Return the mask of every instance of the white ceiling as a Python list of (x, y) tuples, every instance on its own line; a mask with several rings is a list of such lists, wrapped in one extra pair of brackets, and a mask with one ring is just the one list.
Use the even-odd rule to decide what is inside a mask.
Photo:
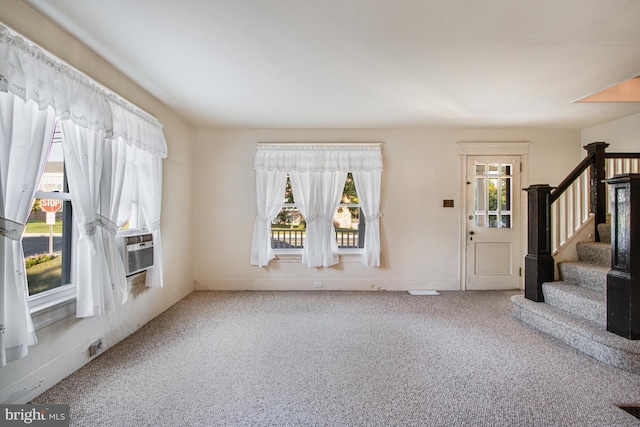
[(640, 103), (608, 104), (575, 104), (576, 100), (640, 73), (640, 0), (180, 0), (29, 0), (32, 4), (197, 126), (244, 127), (319, 127), (323, 128), (386, 127), (549, 127), (582, 128), (639, 112)]

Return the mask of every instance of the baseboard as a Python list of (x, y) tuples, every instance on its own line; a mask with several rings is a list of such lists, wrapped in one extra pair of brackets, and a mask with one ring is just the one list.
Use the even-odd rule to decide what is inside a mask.
[[(294, 291), (311, 290), (315, 291), (330, 290), (355, 291), (397, 291), (420, 290), (432, 290), (447, 291), (460, 290), (460, 282), (456, 280), (369, 280), (365, 279), (359, 280), (326, 280), (319, 278), (315, 280), (304, 279), (300, 280), (202, 280), (196, 280), (196, 290), (240, 291), (245, 290), (271, 290)], [(316, 282), (321, 282), (321, 287), (313, 287)]]

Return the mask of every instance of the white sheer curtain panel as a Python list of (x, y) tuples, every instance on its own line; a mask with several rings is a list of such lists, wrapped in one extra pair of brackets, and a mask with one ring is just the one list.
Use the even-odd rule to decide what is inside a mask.
[(347, 173), (339, 170), (314, 173), (318, 182), (316, 186), (316, 198), (318, 229), (318, 237), (311, 240), (322, 245), (318, 254), (312, 259), (307, 259), (307, 266), (319, 266), (328, 267), (339, 263), (338, 248), (333, 221), (345, 184)]
[(129, 146), (120, 137), (114, 140), (107, 141), (104, 148), (102, 175), (100, 183), (100, 207), (97, 221), (100, 226), (99, 231), (104, 247), (109, 278), (114, 294), (115, 301), (124, 304), (128, 298), (126, 275), (123, 260), (117, 245), (116, 236), (117, 232), (129, 219), (131, 212), (132, 187), (134, 151), (133, 147)]
[(381, 170), (375, 169), (373, 170), (360, 170), (352, 173), (363, 215), (365, 219), (365, 228), (364, 251), (362, 259), (364, 265), (379, 267), (381, 246), (380, 241), (380, 218), (382, 215), (380, 211), (381, 177)]
[[(311, 216), (313, 207), (311, 199), (312, 199), (312, 175), (309, 170), (302, 172), (295, 170), (290, 170), (289, 174), (293, 196), (299, 212), (305, 220), (306, 225), (305, 236), (302, 255), (302, 263), (306, 265), (309, 258), (309, 248), (313, 241), (310, 245), (308, 238), (309, 234), (309, 219)], [(312, 220), (315, 229), (316, 221)]]
[(37, 342), (28, 304), (28, 288), (22, 243), (22, 239), (25, 227), (32, 205), (39, 178), (43, 172), (55, 125), (55, 114), (53, 109), (47, 106), (42, 109), (31, 100), (26, 101), (10, 93), (0, 91), (0, 297), (0, 366), (5, 366), (7, 362), (27, 356), (29, 346)]
[(163, 287), (163, 276), (162, 245), (160, 225), (162, 201), (162, 158), (150, 152), (140, 149), (135, 149), (135, 167), (138, 190), (138, 196), (140, 205), (147, 229), (153, 234), (153, 250), (154, 264), (153, 269), (147, 270), (145, 285), (149, 287)]
[(77, 288), (76, 317), (88, 317), (102, 315), (115, 309), (114, 298), (102, 237), (102, 233), (98, 230), (99, 226), (98, 216), (105, 144), (105, 132), (84, 128), (69, 120), (62, 120), (61, 125), (63, 132), (63, 146), (67, 176), (74, 217), (79, 233), (76, 255), (73, 265), (72, 279)]
[(346, 179), (347, 173), (339, 170), (314, 172), (308, 169), (306, 172), (293, 171), (290, 173), (294, 198), (297, 202), (299, 196), (302, 200), (308, 201), (305, 205), (306, 234), (305, 242), (303, 250), (302, 263), (309, 267), (328, 267), (339, 263), (338, 246), (336, 241), (333, 220)]
[[(333, 220), (348, 173), (367, 172), (360, 175), (361, 186), (369, 186), (364, 189), (368, 207), (363, 210), (370, 213), (373, 229), (366, 232), (366, 238), (372, 238), (370, 245), (365, 244), (365, 265), (379, 265), (379, 255), (380, 249), (379, 230), (380, 176), (382, 169), (381, 148), (379, 144), (328, 144), (324, 145), (306, 144), (258, 144), (254, 165), (256, 169), (275, 170), (289, 174), (296, 203), (307, 224), (307, 228), (302, 260), (305, 265), (312, 267), (335, 265), (339, 260)], [(257, 187), (258, 192), (263, 191)]]
[(255, 220), (251, 253), (250, 265), (256, 265), (262, 267), (267, 265), (269, 261), (275, 257), (274, 253), (271, 246), (271, 221), (278, 213), (281, 208), (284, 197), (287, 173), (276, 169), (269, 170), (261, 168), (256, 170), (256, 197), (257, 215)]

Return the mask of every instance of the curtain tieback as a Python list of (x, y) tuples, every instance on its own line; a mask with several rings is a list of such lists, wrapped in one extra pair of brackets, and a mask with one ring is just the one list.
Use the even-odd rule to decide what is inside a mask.
[(382, 217), (382, 213), (379, 211), (371, 215), (365, 216), (365, 220), (368, 222), (377, 220)]
[(26, 226), (23, 224), (4, 218), (0, 217), (0, 237), (4, 237), (16, 241), (20, 241), (25, 230)]
[(116, 235), (116, 234), (118, 230), (117, 224), (112, 221), (108, 218), (99, 214), (98, 213), (96, 221), (97, 225), (109, 231), (112, 235)]
[(263, 222), (268, 223), (271, 221), (271, 220), (272, 219), (265, 216), (261, 216), (259, 215), (255, 217), (258, 219), (258, 220)]
[(97, 221), (93, 221), (88, 223), (83, 224), (79, 224), (79, 228), (80, 234), (87, 235), (93, 235), (96, 233), (97, 227)]

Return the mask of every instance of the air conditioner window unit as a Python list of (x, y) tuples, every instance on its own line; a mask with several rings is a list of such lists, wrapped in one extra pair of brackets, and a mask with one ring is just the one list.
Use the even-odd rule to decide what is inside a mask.
[(153, 252), (153, 237), (150, 232), (143, 230), (126, 231), (120, 234), (122, 252), (126, 275), (129, 276), (146, 270), (152, 267), (154, 263)]

